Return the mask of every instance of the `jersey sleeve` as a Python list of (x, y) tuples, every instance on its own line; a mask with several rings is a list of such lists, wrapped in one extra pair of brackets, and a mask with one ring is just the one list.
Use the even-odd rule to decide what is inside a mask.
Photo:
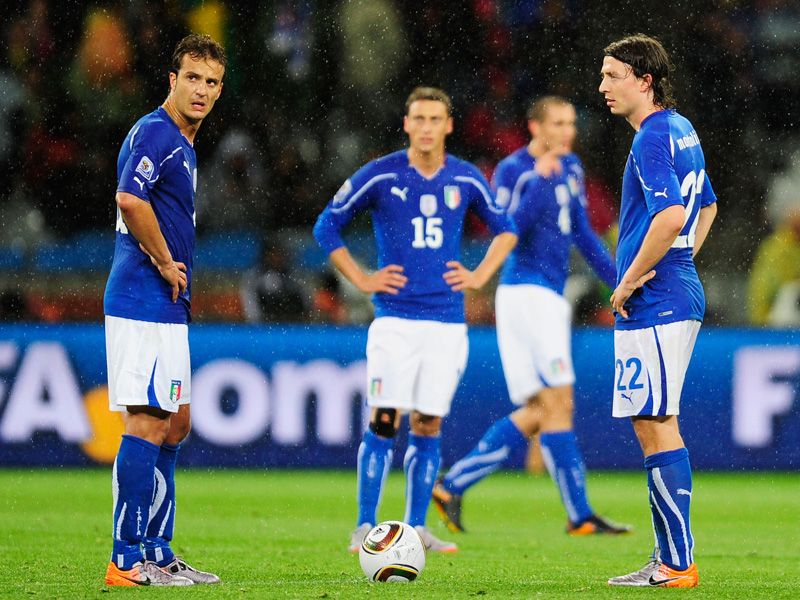
[(511, 199), (511, 195), (514, 183), (512, 169), (509, 161), (503, 159), (496, 167), (492, 176), (491, 186), (495, 194), (495, 201), (497, 206), (503, 209), (508, 207)]
[(343, 184), (319, 216), (313, 229), (313, 234), (317, 242), (328, 254), (345, 245), (341, 235), (342, 230), (351, 222), (356, 215), (370, 207), (374, 201), (381, 181), (391, 176), (387, 174), (381, 175), (374, 167), (374, 163), (369, 163), (360, 169), (347, 180)]
[(542, 211), (544, 203), (548, 197), (548, 184), (548, 180), (532, 170), (524, 173), (518, 180), (515, 185), (514, 195), (509, 210), (509, 214), (519, 234), (524, 235), (533, 227)]
[(129, 139), (130, 151), (127, 161), (121, 171), (116, 191), (129, 193), (145, 201), (150, 202), (152, 190), (161, 176), (164, 169), (168, 168), (169, 164), (165, 164), (165, 160), (172, 151), (168, 146), (168, 139), (161, 128), (156, 123), (146, 123), (139, 126)]
[(670, 146), (669, 135), (656, 132), (645, 132), (640, 142), (632, 150), (634, 166), (644, 194), (649, 214), (652, 217), (670, 206), (677, 205), (683, 206), (684, 204)]
[(472, 166), (465, 175), (455, 177), (458, 182), (464, 185), (469, 198), (469, 205), (477, 214), (495, 236), (505, 232), (516, 233), (516, 228), (506, 211), (501, 207), (497, 205), (495, 197), (492, 193), (490, 185), (481, 172), (476, 168)]
[(587, 262), (599, 278), (612, 289), (616, 287), (616, 266), (606, 246), (591, 226), (582, 199), (571, 202), (571, 215), (573, 239), (575, 244)]
[(700, 205), (703, 209), (704, 208), (713, 204), (717, 202), (717, 198), (712, 186), (709, 178), (706, 172), (701, 192)]

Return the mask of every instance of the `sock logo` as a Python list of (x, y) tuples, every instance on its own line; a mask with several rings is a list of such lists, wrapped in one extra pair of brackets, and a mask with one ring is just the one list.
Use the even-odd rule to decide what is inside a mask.
[(691, 497), (692, 493), (692, 492), (682, 488), (678, 488), (677, 490), (677, 494), (680, 495), (686, 495)]
[(370, 395), (373, 397), (380, 397), (382, 392), (382, 378), (372, 378), (370, 382)]
[(141, 526), (142, 521), (141, 506), (139, 506), (138, 508), (137, 506), (137, 511), (136, 524), (137, 528), (136, 532), (137, 536), (141, 536), (142, 535)]
[(181, 398), (182, 382), (181, 380), (172, 380), (170, 388), (169, 397), (170, 401), (174, 403), (178, 402)]

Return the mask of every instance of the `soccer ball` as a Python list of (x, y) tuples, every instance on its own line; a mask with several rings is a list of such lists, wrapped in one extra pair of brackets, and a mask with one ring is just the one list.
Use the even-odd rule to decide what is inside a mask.
[(382, 582), (410, 582), (417, 578), (424, 568), (426, 559), (424, 544), (416, 530), (408, 524), (398, 521), (385, 521), (377, 525), (366, 534), (359, 551), (360, 564), (365, 574), (371, 581)]

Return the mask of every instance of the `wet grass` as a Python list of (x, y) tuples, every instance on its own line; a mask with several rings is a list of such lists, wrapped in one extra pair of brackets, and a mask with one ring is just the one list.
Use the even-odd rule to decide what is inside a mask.
[[(367, 583), (355, 558), (345, 551), (355, 512), (355, 480), (352, 472), (320, 471), (179, 471), (179, 494), (175, 549), (198, 567), (216, 572), (224, 579), (221, 586), (180, 589), (105, 589), (102, 578), (110, 551), (111, 517), (110, 470), (92, 470), (0, 470), (0, 596), (18, 598), (90, 598), (133, 593), (156, 597), (200, 596), (255, 598), (470, 598), (616, 598), (671, 592), (610, 589), (605, 582), (608, 577), (630, 571), (644, 564), (653, 542), (643, 473), (591, 473), (589, 484), (591, 501), (598, 512), (637, 527), (633, 535), (615, 538), (570, 538), (563, 533), (564, 514), (550, 479), (518, 473), (497, 474), (472, 490), (465, 500), (464, 521), (470, 533), (452, 536), (444, 530), (431, 508), (429, 523), (437, 535), (460, 543), (458, 555), (429, 555), (427, 567), (419, 579), (408, 585)], [(800, 530), (798, 526), (799, 474), (742, 474), (700, 473), (695, 476), (693, 526), (702, 587), (689, 592), (693, 598), (796, 598), (800, 592)], [(380, 517), (389, 519), (403, 516), (403, 475), (394, 472), (388, 482)]]

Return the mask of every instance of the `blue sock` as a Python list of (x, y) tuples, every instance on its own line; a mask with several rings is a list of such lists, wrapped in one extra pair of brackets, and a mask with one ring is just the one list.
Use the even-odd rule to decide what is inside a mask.
[(687, 448), (681, 448), (648, 456), (645, 460), (645, 467), (648, 472), (648, 484), (651, 508), (659, 555), (661, 561), (670, 567), (679, 570), (686, 570), (693, 562), (693, 538), (691, 533), (689, 516), (692, 488), (692, 475)]
[(585, 468), (574, 431), (547, 432), (540, 435), (540, 440), (544, 462), (551, 476), (558, 488), (569, 519), (573, 524), (577, 524), (592, 516), (594, 513), (588, 502), (585, 485)]
[(162, 444), (155, 467), (155, 487), (152, 504), (150, 510), (150, 519), (143, 542), (144, 555), (146, 559), (156, 562), (160, 566), (167, 566), (175, 557), (170, 545), (173, 536), (175, 511), (175, 488), (174, 475), (179, 445)]
[(154, 486), (154, 470), (159, 451), (159, 447), (143, 439), (127, 434), (122, 436), (122, 441), (114, 465), (112, 474), (113, 510), (113, 547), (111, 559), (120, 569), (127, 570), (135, 563), (143, 560), (141, 543), (147, 527)]
[(358, 520), (357, 525), (368, 523), (375, 526), (377, 509), (380, 499), (384, 481), (391, 467), (393, 455), (393, 439), (380, 437), (371, 431), (367, 430), (359, 447), (357, 460), (358, 488), (357, 496), (358, 502)]
[(440, 451), (440, 436), (431, 437), (409, 434), (409, 444), (404, 460), (404, 469), (406, 476), (406, 509), (404, 521), (412, 526), (425, 525), (427, 512), (441, 460)]
[(528, 441), (508, 416), (495, 422), (484, 434), (480, 441), (469, 453), (450, 468), (443, 481), (443, 485), (451, 494), (462, 495), (470, 487), (499, 468), (513, 451), (528, 444)]

